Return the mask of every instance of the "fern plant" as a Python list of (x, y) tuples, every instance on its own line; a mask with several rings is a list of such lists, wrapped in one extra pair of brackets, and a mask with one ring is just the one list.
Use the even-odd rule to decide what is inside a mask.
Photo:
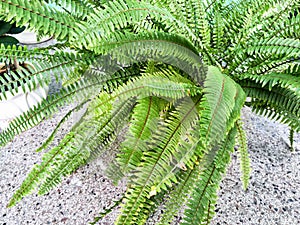
[[(255, 112), (289, 125), (292, 133), (300, 131), (300, 82), (300, 27), (299, 0), (265, 0), (228, 1), (222, 0), (185, 1), (159, 0), (138, 1), (130, 0), (104, 1), (73, 0), (55, 1), (43, 1), (1, 0), (0, 5), (0, 19), (19, 26), (25, 26), (42, 36), (54, 36), (58, 43), (50, 47), (29, 50), (24, 46), (0, 46), (0, 61), (5, 62), (14, 59), (31, 62), (36, 70), (30, 74), (23, 71), (19, 77), (7, 75), (5, 80), (1, 79), (1, 99), (6, 99), (5, 92), (17, 93), (16, 83), (22, 83), (25, 90), (31, 90), (38, 84), (43, 85), (49, 83), (51, 73), (64, 84), (60, 92), (50, 96), (38, 105), (11, 122), (8, 128), (0, 134), (0, 145), (4, 146), (19, 134), (53, 115), (61, 105), (73, 103), (72, 107), (37, 151), (45, 151), (41, 164), (35, 165), (9, 202), (8, 207), (15, 205), (25, 196), (36, 190), (42, 195), (60, 183), (61, 179), (83, 165), (107, 152), (118, 135), (126, 130), (125, 139), (119, 146), (119, 152), (106, 170), (106, 174), (116, 183), (124, 177), (127, 181), (127, 191), (121, 199), (95, 219), (94, 223), (111, 211), (113, 207), (121, 205), (121, 211), (114, 224), (145, 224), (148, 218), (160, 207), (164, 207), (164, 212), (158, 224), (170, 224), (182, 208), (184, 214), (181, 224), (209, 224), (213, 216), (220, 182), (225, 174), (234, 146), (238, 144), (241, 164), (243, 188), (247, 189), (250, 173), (250, 163), (245, 136), (240, 119), (240, 111), (244, 105), (251, 106)], [(84, 111), (82, 116), (55, 148), (47, 149), (57, 132), (72, 114), (83, 107)], [(47, 3), (55, 3), (57, 7), (53, 8)]]

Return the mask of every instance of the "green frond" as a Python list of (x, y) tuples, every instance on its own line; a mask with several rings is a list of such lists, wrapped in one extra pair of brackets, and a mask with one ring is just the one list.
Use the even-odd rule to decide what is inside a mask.
[(217, 11), (215, 14), (212, 27), (212, 31), (211, 44), (212, 48), (215, 53), (216, 54), (220, 54), (221, 51), (224, 50), (225, 45), (224, 42), (223, 38), (224, 34), (224, 23), (222, 15)]
[(258, 100), (253, 100), (247, 105), (251, 106), (252, 110), (256, 113), (263, 116), (267, 117), (272, 120), (275, 120), (282, 123), (286, 124), (290, 127), (297, 132), (299, 132), (300, 130), (300, 123), (299, 116), (296, 115), (287, 110), (286, 110), (285, 106), (280, 106), (271, 104), (257, 99)]
[(230, 161), (230, 154), (233, 150), (235, 142), (236, 128), (233, 128), (221, 143), (217, 152), (212, 162), (205, 160), (205, 157), (200, 163), (201, 171), (197, 179), (194, 184), (194, 189), (193, 189), (187, 204), (187, 207), (184, 212), (184, 216), (182, 224), (183, 225), (209, 224), (212, 218), (215, 213), (214, 211), (217, 198), (217, 191), (223, 176)]
[(169, 193), (163, 208), (164, 213), (158, 223), (158, 225), (164, 225), (168, 224), (173, 221), (175, 216), (177, 215), (179, 210), (184, 206), (188, 199), (192, 191), (195, 184), (195, 179), (196, 181), (200, 173), (200, 167), (198, 166), (194, 166), (194, 167), (185, 171), (180, 171), (177, 175), (177, 177), (178, 183), (174, 185), (173, 189)]
[(145, 77), (141, 76), (143, 77), (135, 78), (131, 79), (128, 83), (120, 87), (114, 94), (117, 100), (118, 101), (122, 101), (131, 97), (136, 96), (140, 98), (151, 96), (155, 96), (168, 98), (173, 99), (179, 99), (188, 96), (194, 96), (199, 93), (201, 93), (201, 88), (194, 85), (183, 83), (179, 83), (171, 81), (167, 78), (146, 76)]
[[(164, 122), (158, 126), (157, 130), (153, 136), (150, 143), (150, 150), (144, 153), (142, 159), (141, 166), (137, 168), (137, 171), (135, 175), (136, 179), (133, 180), (133, 186), (127, 191), (125, 204), (122, 208), (123, 213), (119, 217), (116, 224), (126, 224), (130, 221), (140, 221), (139, 217), (136, 217), (136, 213), (143, 209), (143, 214), (147, 214), (148, 208), (153, 204), (148, 200), (162, 190), (166, 190), (167, 186), (171, 186), (172, 182), (176, 182), (176, 178), (173, 173), (169, 172), (173, 170), (170, 164), (172, 153), (176, 151), (176, 147), (179, 140), (189, 127), (191, 127), (195, 118), (197, 118), (198, 113), (197, 112), (195, 103), (190, 102), (190, 98), (187, 98), (182, 101)], [(164, 183), (161, 183), (159, 187), (155, 186), (160, 182), (163, 177), (165, 179)]]
[(48, 0), (45, 2), (55, 3), (56, 6), (59, 6), (59, 9), (62, 9), (60, 10), (66, 12), (69, 14), (76, 17), (77, 18), (82, 20), (86, 19), (87, 15), (91, 12), (92, 12), (94, 7), (92, 4), (85, 0)]
[[(104, 41), (108, 37), (109, 37), (119, 30), (119, 31), (131, 25), (138, 23), (142, 20), (150, 17), (160, 21), (167, 26), (170, 33), (179, 33), (187, 37), (191, 41), (199, 39), (192, 31), (192, 30), (181, 21), (177, 20), (169, 11), (159, 7), (154, 6), (145, 2), (138, 2), (126, 0), (119, 0), (117, 1), (111, 1), (106, 5), (105, 9), (95, 9), (93, 14), (91, 12), (87, 19), (88, 22), (81, 22), (76, 24), (76, 30), (73, 37), (72, 43), (80, 47), (81, 45), (89, 49), (94, 46), (98, 45), (99, 41)], [(75, 42), (76, 37), (82, 37), (82, 43)], [(130, 20), (126, 20), (126, 18), (130, 18)]]
[(56, 40), (61, 40), (69, 37), (72, 32), (74, 32), (75, 22), (76, 21), (74, 18), (47, 5), (43, 2), (35, 0), (28, 2), (20, 0), (9, 0), (5, 1), (0, 1), (0, 18), (6, 21), (11, 22), (16, 22), (18, 27), (29, 25), (29, 28), (39, 33), (43, 33), (44, 35), (55, 36)]
[(295, 15), (297, 16), (291, 16), (293, 17), (284, 20), (280, 23), (275, 23), (273, 24), (274, 28), (274, 31), (271, 31), (270, 36), (286, 38), (300, 39), (300, 14)]
[(124, 172), (134, 169), (139, 166), (143, 152), (147, 151), (148, 147), (148, 143), (151, 137), (151, 132), (154, 132), (154, 128), (159, 117), (159, 106), (157, 102), (159, 100), (155, 97), (149, 97), (138, 100), (138, 104), (134, 107), (131, 121), (126, 139), (122, 144), (121, 152), (118, 157), (118, 161), (120, 166)]
[[(52, 167), (51, 171), (48, 172), (46, 180), (40, 185), (38, 193), (42, 195), (48, 192), (55, 186), (60, 183), (62, 177), (68, 175), (84, 163), (95, 153), (93, 151), (100, 145), (97, 143), (101, 143), (103, 145), (110, 143), (103, 141), (103, 137), (117, 128), (121, 121), (126, 121), (126, 114), (128, 118), (129, 111), (132, 106), (132, 101), (125, 102), (121, 107), (112, 112), (111, 111), (112, 102), (105, 101), (110, 98), (104, 93), (100, 95), (97, 101), (105, 102), (107, 104), (103, 104), (100, 108), (104, 111), (99, 114), (99, 112), (91, 112), (95, 117), (91, 119), (86, 122), (86, 118), (84, 116), (81, 120), (74, 128), (75, 135), (74, 139), (74, 143), (72, 145), (72, 152), (67, 149), (62, 149), (63, 159), (54, 161), (55, 164)], [(106, 115), (111, 113), (113, 114), (112, 118), (107, 119)]]
[(241, 85), (246, 93), (249, 98), (250, 96), (253, 100), (257, 99), (269, 104), (270, 105), (275, 108), (279, 107), (280, 108), (285, 108), (285, 111), (287, 111), (295, 115), (295, 116), (299, 116), (300, 114), (300, 98), (299, 93), (297, 93), (295, 89), (289, 88), (283, 88), (279, 86), (274, 86), (270, 91), (269, 87), (264, 87), (260, 84), (254, 81), (247, 81), (245, 82), (241, 82)]
[(54, 130), (52, 132), (38, 149), (36, 149), (36, 152), (39, 152), (47, 148), (54, 139), (56, 134), (64, 123), (67, 121), (72, 114), (73, 113), (81, 109), (89, 100), (88, 100), (81, 103), (70, 110), (66, 113), (56, 126)]
[(245, 132), (243, 128), (243, 125), (241, 120), (237, 120), (236, 122), (237, 132), (237, 139), (239, 144), (238, 149), (238, 150), (240, 161), (241, 178), (243, 185), (243, 189), (246, 190), (247, 190), (249, 184), (251, 169), (251, 164), (249, 155), (248, 150), (247, 144), (247, 140)]
[(88, 73), (86, 79), (83, 79), (60, 90), (60, 92), (54, 95), (49, 96), (39, 104), (15, 119), (10, 123), (8, 128), (1, 133), (0, 134), (0, 147), (11, 141), (15, 136), (28, 129), (36, 125), (45, 119), (50, 117), (57, 111), (58, 107), (62, 106), (69, 103), (73, 101), (84, 101), (89, 98), (98, 94), (101, 90), (105, 90), (110, 91), (114, 89), (122, 83), (122, 81), (128, 77), (132, 77), (136, 76), (140, 73), (135, 70), (128, 69), (123, 71), (117, 71), (115, 74), (107, 76), (92, 76), (98, 74), (93, 70)]
[(200, 122), (202, 129), (200, 131), (204, 133), (201, 136), (203, 143), (207, 143), (209, 145), (222, 140), (224, 135), (226, 131), (228, 121), (231, 113), (235, 106), (235, 102), (237, 94), (237, 87), (233, 80), (228, 77), (220, 72), (218, 68), (210, 66), (209, 68), (207, 78), (204, 84), (204, 100), (199, 107), (202, 109)]
[(271, 73), (260, 76), (251, 74), (244, 74), (243, 77), (247, 79), (247, 78), (252, 80), (256, 82), (257, 83), (261, 84), (261, 87), (265, 87), (266, 86), (271, 91), (273, 87), (278, 86), (282, 87), (283, 88), (289, 88), (299, 93), (300, 87), (300, 82), (299, 77), (288, 74), (280, 73), (273, 72), (275, 73)]
[(293, 57), (298, 58), (300, 55), (299, 50), (300, 52), (300, 39), (286, 38), (271, 37), (273, 38), (260, 40), (252, 44), (247, 48), (244, 50), (246, 51), (248, 55), (259, 57), (263, 56), (265, 54), (269, 54), (283, 56)]
[(92, 50), (99, 54), (108, 52), (111, 58), (126, 65), (148, 60), (158, 61), (162, 61), (167, 64), (174, 66), (180, 69), (191, 76), (195, 83), (202, 85), (206, 75), (206, 66), (204, 66), (201, 59), (194, 48), (188, 40), (178, 35), (155, 32), (156, 33), (147, 32), (145, 33), (136, 35), (127, 33), (119, 33), (116, 38), (111, 38), (111, 42), (98, 43)]
[(4, 77), (0, 76), (0, 100), (6, 99), (6, 91), (9, 91), (13, 96), (21, 91), (20, 90), (17, 85), (21, 84), (21, 88), (24, 93), (35, 89), (38, 85), (43, 86), (47, 86), (51, 79), (52, 74), (55, 76), (56, 80), (65, 79), (71, 74), (76, 73), (83, 74), (82, 67), (87, 66), (92, 62), (93, 57), (82, 54), (67, 53), (58, 51), (52, 55), (48, 51), (40, 50), (29, 50), (25, 47), (8, 46), (0, 45), (0, 52), (1, 53), (0, 60), (10, 65), (13, 61), (20, 65), (21, 61), (25, 66), (20, 66), (14, 71), (7, 72)]

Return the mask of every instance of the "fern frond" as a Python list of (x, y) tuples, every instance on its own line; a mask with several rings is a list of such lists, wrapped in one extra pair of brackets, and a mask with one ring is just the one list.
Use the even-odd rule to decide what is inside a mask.
[(223, 74), (215, 67), (209, 67), (207, 78), (204, 84), (204, 100), (200, 106), (201, 110), (203, 108), (200, 122), (202, 127), (201, 131), (203, 132), (201, 136), (203, 143), (211, 144), (217, 142), (222, 139), (226, 131), (227, 126), (226, 125), (231, 113), (234, 108), (235, 104), (235, 100), (237, 93), (237, 87), (234, 82), (230, 78)]
[(0, 50), (1, 55), (0, 60), (4, 60), (1, 62), (8, 62), (15, 61), (18, 63), (24, 61), (24, 64), (28, 64), (25, 68), (21, 67), (14, 71), (9, 71), (4, 77), (0, 76), (0, 100), (6, 99), (6, 91), (9, 91), (13, 95), (14, 95), (20, 92), (20, 88), (18, 88), (18, 84), (21, 84), (23, 93), (34, 90), (38, 85), (45, 86), (50, 82), (52, 74), (55, 76), (56, 80), (66, 78), (77, 71), (81, 76), (83, 72), (79, 68), (86, 66), (92, 63), (93, 59), (90, 55), (67, 53), (58, 51), (52, 55), (48, 51), (40, 50), (29, 50), (25, 47), (8, 46), (8, 47), (1, 45)]
[(140, 99), (138, 102), (133, 111), (133, 114), (129, 128), (128, 134), (125, 141), (122, 143), (122, 147), (121, 152), (118, 157), (118, 161), (123, 172), (127, 172), (130, 170), (139, 166), (143, 152), (145, 152), (148, 148), (148, 141), (151, 136), (151, 132), (154, 131), (153, 126), (155, 125), (155, 121), (159, 118), (159, 109), (157, 103), (158, 99), (150, 96), (151, 97)]
[[(162, 190), (166, 190), (167, 186), (166, 185), (170, 186), (176, 180), (175, 176), (168, 172), (173, 168), (169, 165), (172, 152), (176, 151), (176, 145), (181, 137), (191, 125), (192, 122), (197, 115), (197, 110), (195, 110), (195, 104), (191, 104), (187, 99), (182, 101), (168, 119), (160, 126), (159, 126), (157, 131), (150, 143), (151, 149), (143, 154), (141, 166), (135, 175), (137, 178), (133, 180), (134, 184), (133, 187), (128, 190), (126, 196), (126, 202), (122, 209), (123, 213), (119, 217), (116, 224), (125, 224), (129, 221), (141, 221), (136, 217), (136, 213), (143, 209), (143, 213), (147, 214), (148, 209), (152, 203), (148, 201), (150, 197), (155, 195)], [(169, 176), (160, 187), (156, 187), (156, 184), (167, 175)], [(188, 103), (188, 107), (185, 105)]]
[(248, 81), (244, 82), (244, 80), (241, 84), (241, 85), (248, 96), (254, 99), (257, 99), (269, 104), (274, 108), (279, 107), (285, 108), (284, 112), (285, 111), (288, 111), (296, 116), (300, 115), (300, 99), (299, 92), (298, 94), (295, 90), (288, 88), (282, 88), (278, 86), (274, 86), (270, 91), (268, 87), (262, 87), (262, 85), (257, 83), (254, 81)]
[(239, 145), (238, 149), (240, 161), (240, 166), (241, 174), (242, 172), (241, 178), (243, 185), (243, 189), (246, 190), (247, 190), (249, 184), (251, 169), (250, 167), (251, 165), (250, 159), (247, 146), (247, 140), (245, 132), (243, 129), (242, 125), (243, 125), (241, 121), (239, 120), (236, 121), (237, 133), (237, 138)]
[(42, 195), (48, 192), (55, 186), (61, 182), (61, 178), (71, 173), (80, 166), (93, 154), (93, 150), (98, 147), (102, 140), (102, 145), (108, 144), (111, 142), (103, 142), (102, 137), (116, 129), (121, 121), (126, 121), (126, 116), (128, 117), (129, 112), (132, 106), (132, 101), (128, 101), (123, 103), (121, 107), (112, 112), (112, 117), (107, 120), (105, 115), (109, 115), (111, 108), (112, 102), (107, 102), (108, 96), (104, 93), (99, 95), (100, 100), (105, 102), (107, 104), (102, 104), (101, 110), (104, 111), (98, 115), (98, 112), (95, 112), (95, 118), (91, 119), (87, 122), (85, 122), (86, 118), (82, 118), (81, 123), (75, 126), (74, 130), (76, 136), (74, 139), (74, 143), (72, 143), (72, 152), (67, 149), (62, 149), (63, 154), (63, 158), (60, 160), (58, 159), (54, 162), (56, 166), (52, 166), (52, 170), (48, 172), (47, 177), (44, 182), (40, 185), (38, 193)]
[(70, 110), (66, 113), (56, 126), (54, 130), (52, 132), (48, 137), (38, 149), (36, 149), (36, 152), (39, 152), (47, 148), (49, 145), (54, 139), (56, 134), (64, 123), (65, 123), (72, 114), (73, 113), (81, 109), (89, 100), (88, 100), (81, 103)]
[(206, 162), (205, 157), (200, 165), (202, 168), (198, 178), (195, 182), (193, 191), (192, 191), (190, 199), (188, 200), (187, 207), (184, 212), (184, 222), (180, 223), (183, 225), (195, 225), (201, 223), (208, 224), (212, 218), (214, 214), (214, 206), (216, 203), (217, 196), (217, 192), (220, 183), (228, 165), (230, 161), (230, 154), (233, 150), (234, 144), (235, 142), (236, 128), (233, 128), (228, 134), (222, 142), (212, 162)]
[(30, 29), (35, 30), (38, 34), (42, 31), (44, 35), (55, 36), (56, 40), (61, 40), (69, 37), (72, 32), (74, 32), (75, 23), (76, 19), (70, 16), (71, 15), (66, 16), (66, 14), (59, 11), (47, 5), (43, 2), (35, 0), (31, 0), (29, 4), (21, 0), (9, 0), (5, 1), (0, 1), (0, 18), (6, 21), (11, 22), (16, 22), (17, 26), (20, 27), (29, 25)]
[[(92, 46), (96, 46), (100, 41), (113, 34), (115, 31), (124, 29), (130, 25), (137, 23), (146, 18), (152, 17), (156, 20), (159, 20), (169, 27), (169, 33), (181, 33), (186, 36), (190, 40), (198, 40), (197, 36), (193, 33), (191, 29), (182, 22), (173, 17), (169, 12), (169, 11), (152, 5), (145, 2), (137, 2), (125, 0), (120, 0), (118, 1), (110, 1), (107, 5), (105, 9), (95, 9), (95, 12), (89, 15), (87, 23), (77, 23), (77, 27), (73, 39), (77, 36), (83, 37), (82, 43), (75, 43), (75, 40), (71, 41), (77, 46), (81, 44), (87, 48)], [(131, 18), (127, 20), (123, 18)]]
[(87, 15), (91, 12), (92, 12), (94, 7), (92, 4), (85, 0), (50, 0), (51, 4), (55, 3), (56, 6), (59, 6), (60, 9), (64, 11), (77, 18), (82, 20), (86, 19)]
[(105, 90), (110, 91), (116, 88), (123, 80), (132, 76), (136, 76), (140, 73), (138, 71), (129, 69), (130, 70), (118, 71), (114, 75), (104, 76), (92, 76), (98, 74), (94, 70), (89, 73), (91, 75), (86, 77), (86, 79), (81, 80), (64, 88), (58, 93), (54, 95), (50, 96), (39, 104), (15, 119), (10, 123), (9, 127), (0, 134), (0, 146), (4, 145), (10, 141), (17, 135), (26, 130), (38, 124), (38, 123), (54, 114), (60, 106), (67, 104), (73, 101), (82, 101), (98, 94), (101, 90)]

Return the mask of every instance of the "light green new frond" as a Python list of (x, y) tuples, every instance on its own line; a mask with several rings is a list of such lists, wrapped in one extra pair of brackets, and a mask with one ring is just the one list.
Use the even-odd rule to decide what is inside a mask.
[(140, 99), (135, 107), (134, 106), (131, 122), (129, 126), (128, 135), (126, 136), (126, 140), (122, 143), (122, 147), (121, 152), (118, 156), (118, 162), (123, 171), (126, 172), (139, 166), (142, 155), (148, 148), (149, 150), (148, 143), (151, 137), (151, 132), (154, 132), (154, 127), (159, 117), (159, 107), (157, 103), (158, 99), (150, 96), (146, 98)]
[(203, 132), (201, 136), (203, 143), (210, 144), (214, 145), (215, 142), (218, 142), (223, 139), (223, 137), (226, 131), (228, 121), (231, 113), (235, 106), (236, 96), (238, 95), (237, 91), (237, 87), (233, 80), (228, 77), (220, 72), (218, 68), (210, 66), (209, 68), (207, 78), (204, 84), (204, 97), (201, 103), (200, 108), (202, 109), (200, 122), (201, 126), (201, 132)]
[[(147, 200), (162, 190), (166, 190), (167, 186), (171, 186), (173, 182), (177, 182), (174, 173), (170, 173), (173, 167), (169, 164), (172, 164), (172, 156), (176, 149), (179, 140), (186, 131), (191, 127), (193, 122), (197, 117), (198, 113), (190, 99), (186, 98), (180, 102), (175, 111), (171, 112), (169, 117), (158, 127), (149, 145), (152, 148), (143, 154), (142, 161), (139, 168), (137, 168), (136, 177), (133, 181), (132, 188), (129, 189), (126, 195), (126, 202), (122, 209), (123, 213), (119, 217), (116, 224), (126, 224), (130, 221), (134, 222), (139, 220), (136, 214), (143, 208), (143, 214), (147, 214), (148, 209), (151, 205), (151, 201)], [(156, 186), (162, 179), (165, 179), (164, 183), (160, 183), (160, 187)]]
[[(96, 113), (93, 117), (86, 122), (86, 118), (83, 117), (79, 124), (75, 125), (74, 130), (76, 133), (74, 143), (72, 143), (72, 152), (68, 152), (63, 156), (61, 160), (57, 160), (51, 170), (47, 175), (46, 180), (40, 185), (38, 194), (45, 194), (55, 186), (61, 182), (61, 178), (69, 174), (82, 165), (91, 157), (95, 157), (96, 153), (94, 151), (97, 147), (101, 148), (105, 147), (110, 144), (109, 140), (105, 141), (104, 138), (108, 139), (110, 134), (116, 129), (122, 127), (120, 122), (124, 121), (123, 124), (126, 120), (126, 115), (128, 115), (132, 106), (131, 102), (126, 102), (119, 108), (111, 112), (112, 102), (106, 100), (110, 98), (105, 92), (99, 95), (100, 102), (106, 102), (100, 107), (95, 111), (99, 111), (101, 109), (102, 113), (96, 112), (90, 112), (92, 114)], [(106, 115), (110, 116), (108, 120)], [(112, 116), (109, 114), (112, 113)], [(117, 126), (121, 125), (120, 127)]]
[(109, 148), (111, 144), (124, 126), (126, 125), (135, 101), (135, 98), (125, 101), (117, 107), (112, 110), (98, 127), (94, 136), (91, 137), (89, 141), (86, 145), (85, 148), (89, 149), (90, 153), (90, 158), (89, 156), (88, 161), (95, 159), (105, 152)]
[(9, 21), (16, 22), (18, 27), (29, 25), (30, 29), (34, 30), (38, 33), (43, 33), (44, 35), (53, 36), (58, 40), (61, 40), (70, 36), (70, 33), (74, 32), (75, 23), (75, 19), (69, 15), (65, 13), (60, 12), (52, 7), (48, 6), (43, 2), (35, 0), (26, 1), (18, 0), (9, 0), (5, 1), (0, 1), (0, 18)]
[(135, 96), (139, 98), (142, 98), (150, 96), (155, 96), (168, 98), (173, 99), (179, 99), (188, 96), (193, 96), (201, 92), (201, 88), (195, 86), (190, 84), (182, 83), (178, 83), (168, 80), (170, 79), (164, 78), (147, 76), (145, 77), (134, 78), (125, 85), (121, 86), (114, 94), (117, 101), (121, 101)]
[(205, 158), (200, 162), (201, 171), (198, 178), (195, 183), (195, 187), (192, 191), (191, 196), (188, 201), (187, 206), (184, 212), (184, 216), (183, 220), (182, 225), (188, 225), (209, 224), (212, 218), (215, 213), (214, 211), (217, 198), (217, 191), (223, 176), (230, 161), (230, 153), (232, 152), (235, 142), (236, 129), (234, 127), (221, 143), (217, 152), (212, 162), (210, 160), (206, 161)]
[(249, 155), (248, 150), (247, 144), (247, 140), (245, 132), (243, 128), (241, 120), (237, 120), (236, 122), (237, 132), (237, 138), (239, 145), (238, 150), (240, 161), (241, 178), (243, 185), (243, 189), (246, 190), (247, 190), (249, 184), (251, 169), (251, 164)]

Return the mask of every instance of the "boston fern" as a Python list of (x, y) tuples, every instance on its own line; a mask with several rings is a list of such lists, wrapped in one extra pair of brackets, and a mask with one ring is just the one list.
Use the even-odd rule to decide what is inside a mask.
[[(236, 145), (240, 154), (243, 188), (247, 189), (250, 173), (250, 163), (245, 136), (240, 119), (240, 111), (244, 105), (251, 106), (255, 112), (289, 125), (292, 131), (300, 132), (300, 81), (300, 27), (299, 0), (248, 0), (238, 1), (210, 0), (203, 1), (189, 0), (180, 1), (162, 0), (137, 1), (133, 0), (101, 1), (76, 0), (48, 1), (0, 0), (0, 19), (20, 26), (26, 26), (40, 36), (53, 36), (58, 43), (46, 48), (28, 49), (24, 46), (0, 45), (0, 62), (9, 62), (16, 60), (20, 62), (29, 62), (35, 67), (31, 73), (20, 68), (18, 72), (9, 71), (0, 77), (1, 87), (0, 100), (5, 100), (7, 91), (16, 94), (20, 83), (24, 90), (31, 91), (38, 85), (48, 85), (53, 75), (64, 83), (62, 89), (12, 121), (7, 129), (0, 134), (0, 146), (4, 146), (19, 134), (53, 115), (61, 106), (72, 103), (68, 111), (38, 150), (45, 151), (41, 163), (35, 165), (9, 202), (8, 207), (13, 206), (25, 196), (36, 190), (42, 195), (60, 183), (61, 179), (83, 165), (107, 152), (118, 136), (125, 135), (115, 159), (108, 166), (106, 173), (115, 183), (124, 178), (127, 182), (126, 194), (112, 207), (120, 205), (121, 211), (115, 224), (145, 224), (148, 218), (160, 208), (164, 209), (158, 224), (170, 224), (179, 213), (183, 213), (181, 224), (209, 224), (214, 214), (218, 188), (230, 161), (230, 156)], [(55, 148), (48, 148), (58, 131), (72, 114), (83, 109), (82, 116)], [(108, 213), (111, 208), (99, 216), (95, 222)]]

